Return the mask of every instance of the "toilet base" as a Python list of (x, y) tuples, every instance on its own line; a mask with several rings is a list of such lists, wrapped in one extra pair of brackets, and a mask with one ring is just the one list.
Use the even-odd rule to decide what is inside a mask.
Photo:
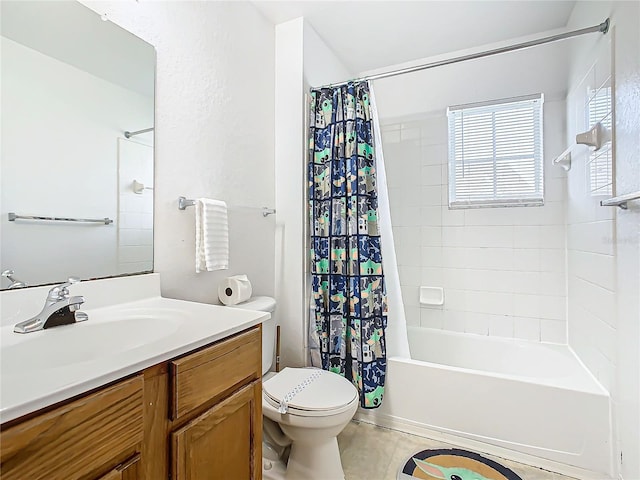
[(311, 445), (297, 444), (292, 445), (291, 453), (287, 464), (280, 460), (263, 457), (262, 464), (263, 480), (344, 480), (345, 476), (342, 467), (337, 441), (334, 437), (322, 445), (315, 444)]
[(286, 466), (283, 461), (275, 460), (270, 460), (263, 457), (262, 466), (262, 480), (285, 480), (286, 470)]
[(341, 462), (340, 454), (336, 437), (331, 437), (322, 442), (309, 443), (305, 443), (298, 441), (293, 441), (289, 458), (286, 469), (285, 480), (344, 480), (344, 473)]

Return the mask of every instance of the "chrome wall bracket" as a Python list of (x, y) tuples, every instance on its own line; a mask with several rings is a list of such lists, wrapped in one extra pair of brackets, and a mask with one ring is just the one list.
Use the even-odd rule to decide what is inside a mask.
[(600, 203), (601, 206), (616, 206), (623, 210), (627, 210), (628, 208), (627, 202), (640, 199), (640, 191), (638, 192), (632, 193), (624, 195), (613, 197), (606, 200), (602, 200)]

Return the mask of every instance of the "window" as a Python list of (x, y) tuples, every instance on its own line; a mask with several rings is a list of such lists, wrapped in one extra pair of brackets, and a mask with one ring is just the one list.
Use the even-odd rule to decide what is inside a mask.
[[(612, 153), (611, 142), (605, 142), (603, 146), (598, 150), (591, 150), (588, 161), (589, 181), (589, 189), (592, 196), (609, 196), (613, 195), (613, 182)], [(605, 129), (611, 131), (612, 125), (611, 86), (604, 86), (596, 91), (589, 91), (590, 98), (587, 104), (586, 114), (587, 128), (590, 129), (597, 124), (599, 121)]]
[(448, 112), (449, 134), (449, 208), (461, 208), (504, 206), (534, 206), (543, 204), (543, 167), (542, 116), (543, 94), (490, 102), (449, 107)]

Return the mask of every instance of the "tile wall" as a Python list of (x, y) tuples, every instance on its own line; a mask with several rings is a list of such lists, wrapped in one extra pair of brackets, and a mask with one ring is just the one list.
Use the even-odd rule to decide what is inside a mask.
[[(399, 270), (408, 324), (485, 335), (520, 338), (537, 341), (565, 343), (566, 339), (566, 287), (565, 220), (566, 175), (564, 171), (551, 165), (551, 160), (563, 150), (564, 134), (565, 102), (548, 100), (544, 105), (545, 167), (545, 205), (540, 207), (483, 208), (479, 209), (449, 210), (447, 203), (447, 112), (408, 121), (388, 123), (382, 126), (382, 136)], [(442, 307), (422, 307), (419, 302), (419, 286), (444, 287), (445, 302)]]
[[(615, 374), (616, 342), (616, 247), (615, 208), (601, 207), (598, 202), (611, 196), (613, 180), (611, 143), (594, 152), (585, 147), (572, 159), (572, 167), (568, 174), (567, 223), (568, 277), (568, 308), (569, 342), (589, 369), (609, 391)], [(583, 78), (570, 90), (567, 99), (568, 140), (575, 138), (576, 133), (586, 131), (599, 121), (611, 129), (612, 108), (611, 87), (611, 44), (608, 40), (599, 42), (593, 60), (585, 66)]]
[[(120, 138), (118, 142), (118, 273), (127, 273), (153, 270), (153, 201), (154, 197), (153, 168), (153, 147), (131, 140)], [(133, 185), (134, 180), (143, 184), (146, 188), (139, 194), (134, 192)]]

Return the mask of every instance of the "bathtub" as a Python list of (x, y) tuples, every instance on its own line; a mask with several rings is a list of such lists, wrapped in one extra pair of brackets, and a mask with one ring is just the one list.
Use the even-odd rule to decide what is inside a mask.
[(459, 333), (418, 327), (407, 327), (412, 359), (394, 357), (388, 358), (387, 383), (383, 405), (377, 410), (362, 410), (358, 417), (362, 420), (397, 429), (451, 441), (459, 445), (552, 469), (562, 473), (603, 478), (611, 476), (611, 427), (609, 395), (590, 374), (567, 346)]

